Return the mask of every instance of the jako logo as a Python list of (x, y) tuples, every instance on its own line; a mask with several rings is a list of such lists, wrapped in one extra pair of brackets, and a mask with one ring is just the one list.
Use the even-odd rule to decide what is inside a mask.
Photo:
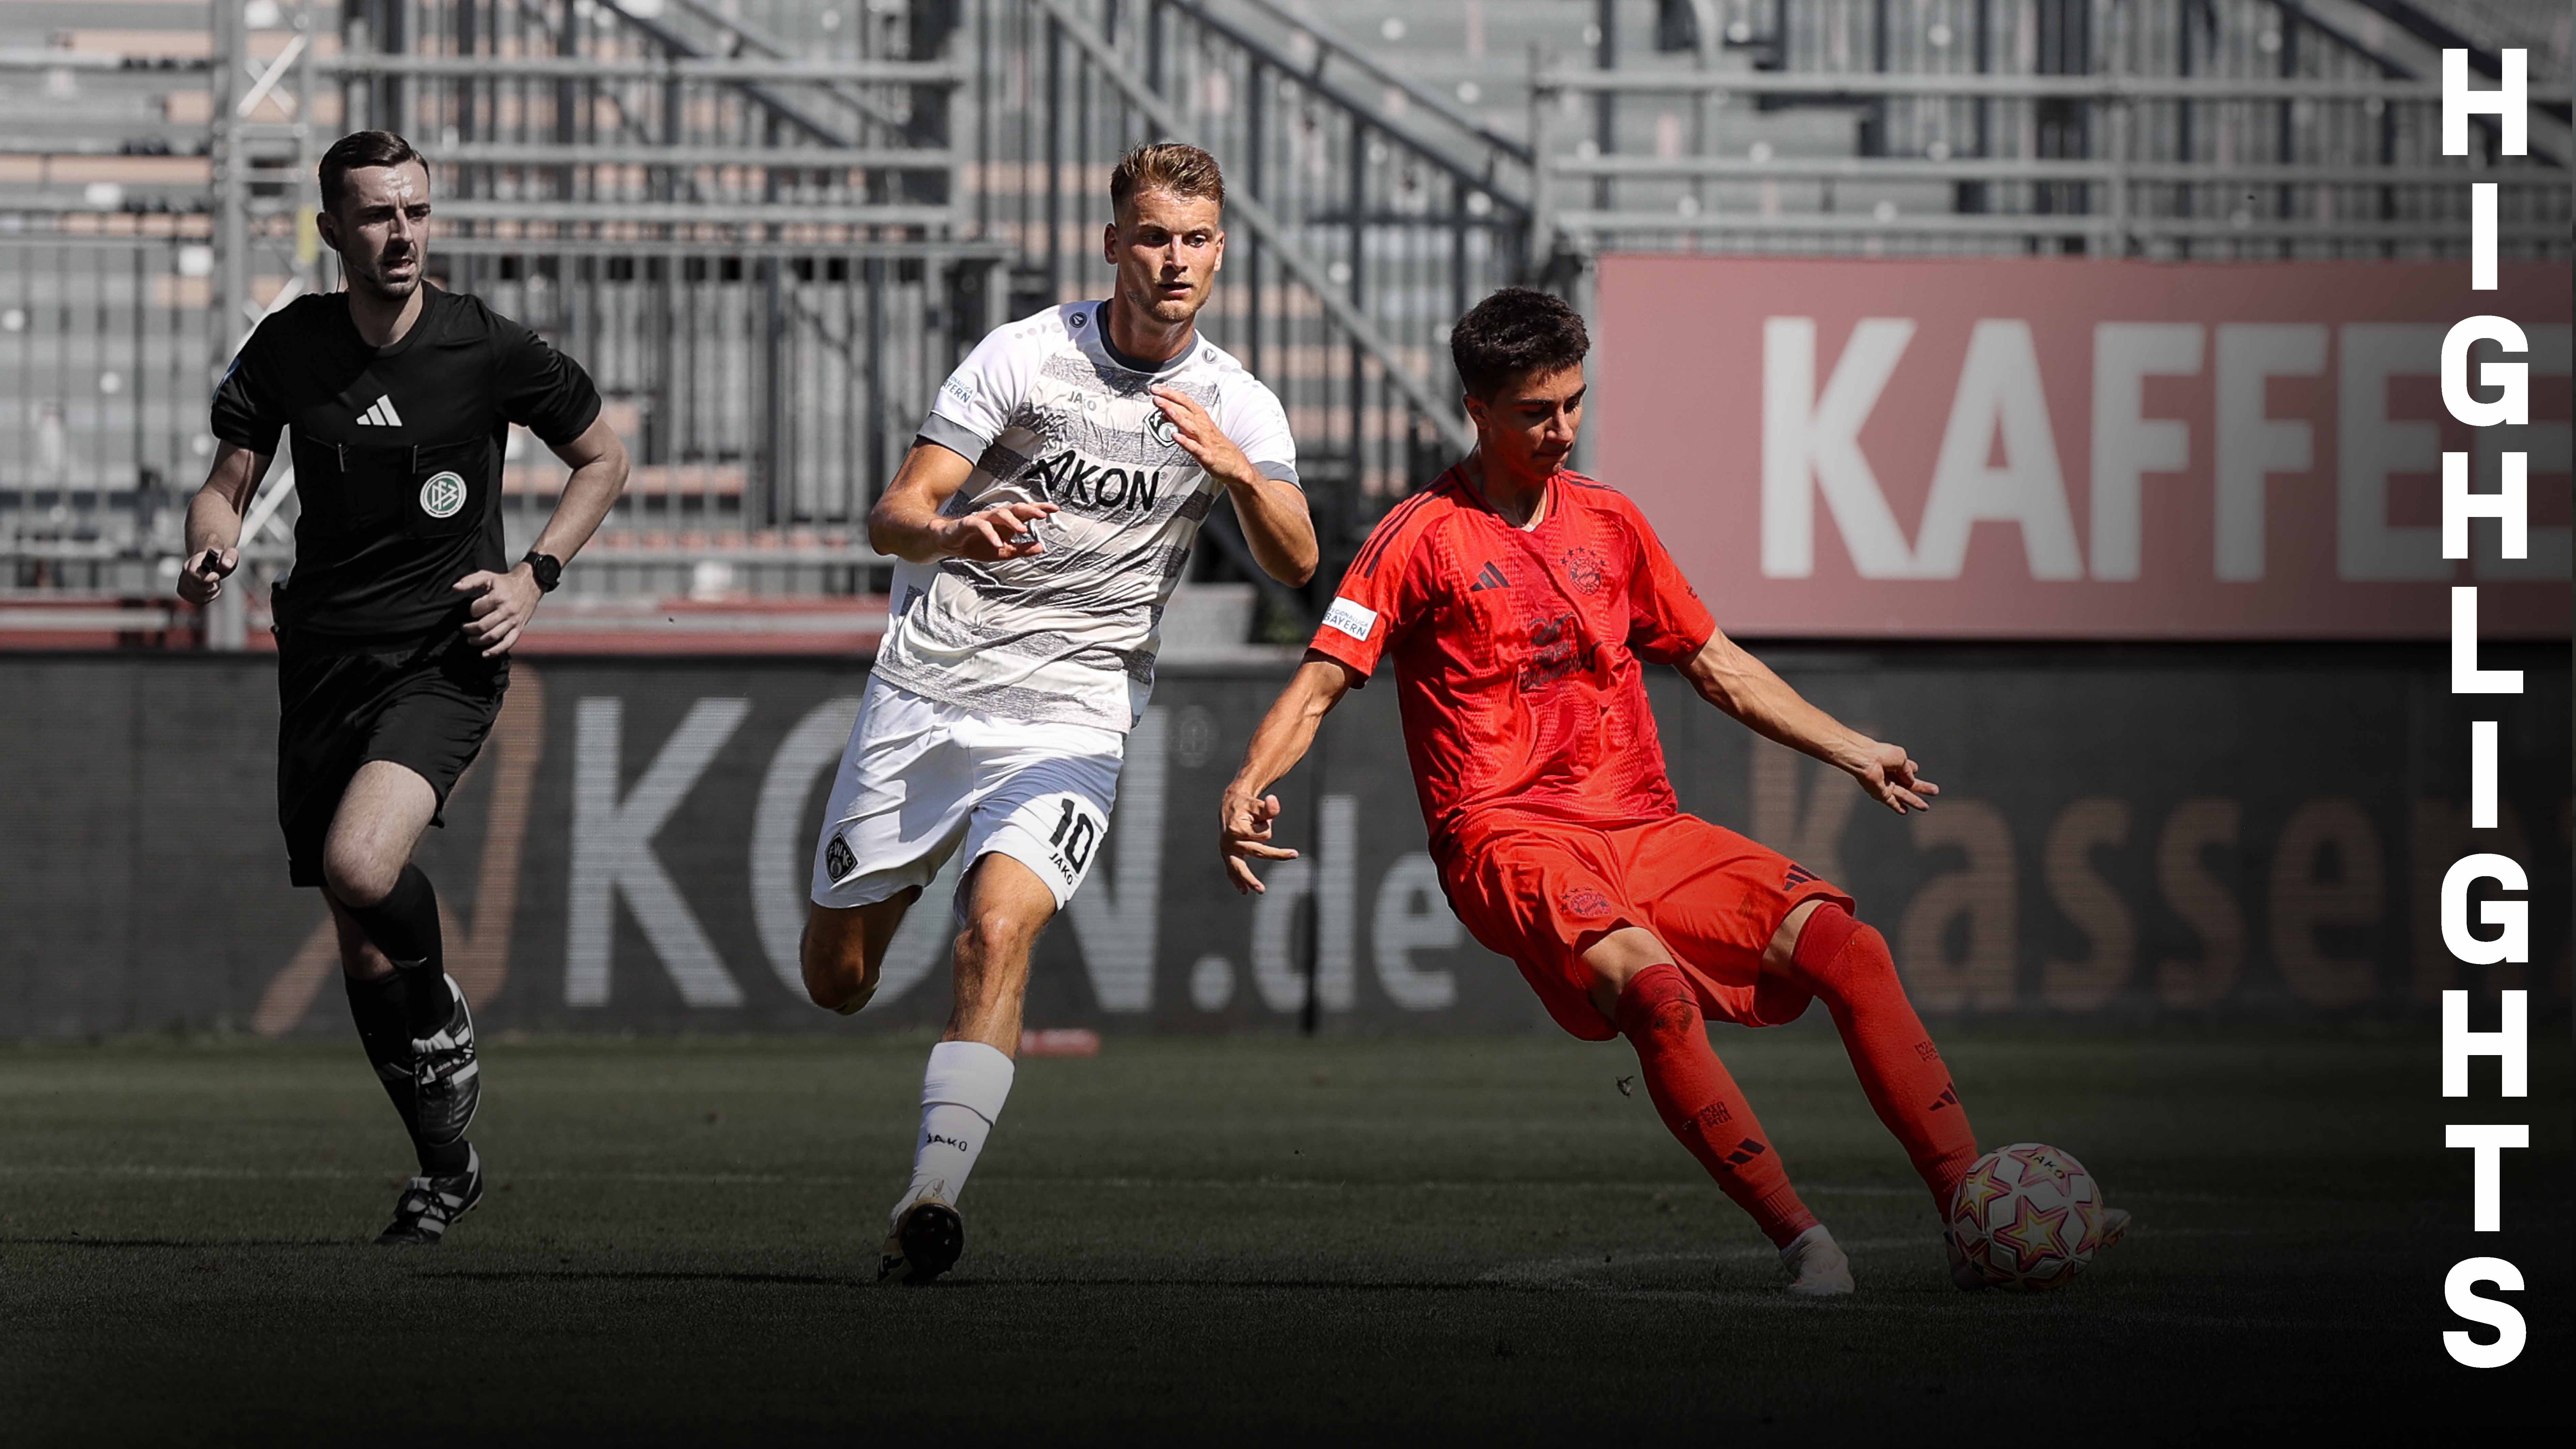
[(1062, 506), (1101, 511), (1124, 509), (1137, 512), (1152, 512), (1158, 498), (1161, 472), (1089, 463), (1078, 454), (1068, 450), (1040, 462), (1033, 475), (1048, 499)]
[(968, 1144), (962, 1140), (935, 1133), (925, 1135), (924, 1145), (941, 1144), (953, 1147), (962, 1152), (968, 1150)]

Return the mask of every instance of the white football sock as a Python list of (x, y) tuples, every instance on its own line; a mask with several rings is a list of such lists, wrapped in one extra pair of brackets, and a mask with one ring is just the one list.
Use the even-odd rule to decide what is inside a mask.
[(949, 1041), (934, 1046), (924, 1077), (921, 1121), (911, 1182), (893, 1212), (895, 1217), (925, 1196), (955, 1205), (1009, 1093), (1016, 1069), (1010, 1056), (979, 1042)]

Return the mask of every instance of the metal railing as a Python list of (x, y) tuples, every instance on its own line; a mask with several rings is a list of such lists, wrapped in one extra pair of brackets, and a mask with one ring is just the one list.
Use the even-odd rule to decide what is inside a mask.
[(1200, 325), (1281, 396), (1299, 444), (1300, 467), (1330, 555), (1354, 547), (1385, 504), (1425, 482), (1469, 445), (1446, 352), (1446, 324), (1483, 293), (1526, 272), (1526, 148), (1430, 106), (1388, 108), (1386, 78), (1325, 38), (1277, 47), (1216, 5), (1193, 0), (996, 0), (977, 9), (978, 208), (987, 235), (1010, 242), (1021, 259), (1014, 310), (1100, 294), (1108, 277), (1099, 242), (1109, 216), (1107, 173), (1128, 146), (1153, 137), (1186, 140), (1212, 151), (1227, 172), (1229, 241), (1224, 278)]
[(157, 556), (177, 541), (177, 508), (205, 458), (206, 359), (215, 350), (207, 299), (212, 252), (202, 237), (88, 234), (26, 229), (23, 219), (0, 216), (0, 544), (11, 560), (0, 586), (116, 592), (158, 588)]
[[(361, 8), (339, 53), (307, 63), (338, 86), (348, 123), (402, 130), (431, 154), (439, 228), (430, 265), (443, 285), (485, 297), (585, 363), (636, 463), (628, 489), (576, 580), (585, 591), (636, 594), (711, 588), (803, 593), (863, 593), (883, 580), (857, 529), (877, 487), (891, 475), (941, 376), (999, 318), (1001, 249), (963, 234), (959, 150), (946, 127), (961, 74), (946, 57), (883, 52), (793, 57), (750, 25), (693, 2), (574, 5), (421, 0)], [(554, 503), (562, 468), (517, 433), (505, 476), (505, 518), (514, 542), (535, 532)]]
[[(1607, 39), (1588, 67), (1532, 62), (1528, 135), (1512, 135), (1286, 0), (973, 0), (823, 11), (778, 0), (280, 0), (260, 36), (220, 5), (214, 58), (63, 51), (0, 56), (0, 71), (150, 76), (209, 91), (208, 182), (98, 203), (55, 192), (0, 216), (0, 535), (17, 588), (156, 592), (177, 546), (177, 503), (204, 473), (206, 389), (260, 311), (337, 281), (309, 223), (319, 141), (366, 123), (404, 128), (433, 157), (438, 277), (526, 321), (589, 366), (638, 462), (634, 481), (574, 587), (637, 595), (719, 587), (802, 594), (864, 592), (885, 581), (856, 524), (899, 462), (941, 377), (983, 332), (1011, 316), (1101, 291), (1108, 168), (1136, 140), (1184, 138), (1216, 153), (1231, 187), (1229, 266), (1203, 324), (1286, 402), (1330, 557), (1465, 447), (1445, 328), (1491, 287), (1533, 278), (1580, 293), (1584, 257), (1608, 246), (1778, 252), (2081, 252), (2183, 258), (2424, 255), (2456, 250), (2466, 235), (2464, 177), (2500, 180), (2507, 254), (2569, 255), (2567, 91), (2534, 72), (2531, 162), (2440, 157), (2433, 51), (2398, 28), (2338, 24), (2343, 0), (1906, 0), (1693, 0), (1702, 44), (1679, 59), (1622, 58)], [(537, 529), (561, 470), (522, 436), (504, 495), (514, 544)], [(283, 566), (295, 504), (276, 493), (251, 551), (265, 569)], [(1238, 576), (1254, 572), (1219, 517), (1210, 536)], [(158, 120), (134, 144), (174, 150)]]
[[(21, 587), (157, 591), (179, 546), (177, 507), (212, 453), (203, 425), (210, 380), (261, 315), (303, 293), (337, 286), (334, 259), (312, 234), (313, 166), (330, 135), (370, 124), (404, 131), (430, 156), (438, 221), (430, 268), (438, 284), (484, 296), (584, 362), (637, 461), (630, 487), (574, 581), (576, 589), (635, 594), (725, 587), (812, 594), (865, 592), (883, 580), (855, 525), (908, 443), (941, 376), (1001, 315), (1003, 250), (962, 225), (963, 149), (948, 131), (959, 75), (948, 36), (902, 37), (869, 25), (855, 55), (795, 56), (709, 6), (480, 0), (370, 0), (333, 10), (288, 0), (251, 36), (239, 4), (215, 6), (212, 59), (69, 51), (22, 58), (47, 70), (58, 59), (209, 87), (209, 180), (192, 216), (36, 213), (0, 217), (0, 362), (21, 405), (0, 412), (0, 538)], [(505, 476), (505, 519), (515, 547), (542, 525), (563, 469), (517, 433)], [(291, 562), (292, 480), (282, 459), (251, 515), (252, 589)]]
[[(2571, 208), (2566, 87), (2535, 69), (2530, 78), (2532, 157), (2510, 163), (2494, 154), (2491, 125), (2474, 163), (2440, 155), (2438, 53), (2392, 26), (2338, 23), (2358, 7), (2254, 0), (2144, 0), (2105, 9), (2083, 0), (1729, 0), (1730, 23), (1691, 67), (1534, 65), (1530, 126), (1541, 165), (1534, 202), (1540, 254), (1682, 247), (1716, 251), (1914, 253), (2066, 251), (2175, 259), (2416, 256), (2456, 252), (2467, 245), (2467, 168), (2502, 185), (2501, 236), (2507, 255), (2567, 256)], [(1618, 140), (1649, 128), (1664, 142), (1650, 154), (1619, 150)], [(1687, 149), (1669, 143), (1686, 133), (1710, 138)]]

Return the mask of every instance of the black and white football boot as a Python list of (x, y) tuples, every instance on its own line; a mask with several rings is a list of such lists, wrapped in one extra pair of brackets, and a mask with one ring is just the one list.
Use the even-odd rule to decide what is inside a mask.
[(964, 1235), (961, 1216), (951, 1204), (934, 1197), (923, 1197), (899, 1213), (882, 1249), (878, 1281), (883, 1282), (900, 1273), (905, 1284), (927, 1284), (952, 1268), (962, 1254)]
[(452, 978), (442, 976), (440, 980), (453, 997), (453, 1014), (447, 1027), (428, 1039), (414, 1038), (412, 1071), (417, 1129), (422, 1142), (441, 1147), (461, 1139), (477, 1110), (480, 1092), (479, 1065), (473, 1022), (463, 994)]
[(484, 1191), (479, 1155), (469, 1146), (465, 1171), (452, 1175), (411, 1177), (397, 1203), (392, 1223), (375, 1240), (379, 1246), (432, 1246), (441, 1242), (449, 1225), (479, 1204)]

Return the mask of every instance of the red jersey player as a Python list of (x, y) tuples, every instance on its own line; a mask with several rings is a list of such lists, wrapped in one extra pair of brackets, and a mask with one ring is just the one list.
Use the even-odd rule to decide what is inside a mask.
[[(1563, 1029), (1588, 1040), (1628, 1037), (1662, 1120), (1780, 1249), (1793, 1294), (1851, 1292), (1850, 1262), (1799, 1197), (1751, 1109), (1709, 1044), (1705, 1020), (1777, 1026), (1824, 1000), (1877, 1114), (1903, 1145), (1943, 1215), (1978, 1151), (1950, 1075), (1904, 994), (1882, 935), (1854, 919), (1852, 897), (1756, 842), (1678, 810), (1643, 684), (1642, 663), (1676, 665), (1709, 702), (1766, 736), (1837, 766), (1895, 813), (1926, 809), (1937, 791), (1903, 750), (1840, 725), (1721, 633), (1634, 503), (1563, 466), (1580, 426), (1588, 338), (1577, 314), (1546, 293), (1509, 288), (1482, 301), (1453, 328), (1452, 346), (1479, 445), (1467, 459), (1382, 519), (1350, 567), (1299, 672), (1261, 724), (1221, 805), (1224, 854), (1239, 891), (1262, 890), (1250, 863), (1295, 856), (1270, 842), (1281, 805), (1265, 791), (1304, 755), (1325, 712), (1392, 658), (1408, 752), (1448, 901), (1479, 942), (1513, 960)], [(1970, 1289), (1984, 1282), (1950, 1245), (1953, 1280)], [(2125, 1212), (2106, 1216), (2105, 1241), (2126, 1225)]]

